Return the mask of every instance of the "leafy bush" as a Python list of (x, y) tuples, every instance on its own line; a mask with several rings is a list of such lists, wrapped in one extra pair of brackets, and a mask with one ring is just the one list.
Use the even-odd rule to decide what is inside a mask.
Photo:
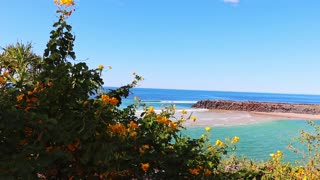
[[(89, 69), (85, 63), (73, 63), (69, 61), (76, 58), (73, 48), (75, 38), (71, 32), (72, 27), (66, 23), (73, 10), (73, 1), (55, 1), (59, 8), (57, 12), (60, 16), (51, 33), (50, 39), (45, 50), (41, 71), (32, 76), (24, 75), (31, 79), (30, 83), (20, 83), (12, 81), (9, 87), (7, 74), (2, 74), (1, 88), (0, 120), (0, 173), (2, 178), (32, 179), (37, 178), (71, 179), (90, 178), (94, 177), (102, 179), (120, 177), (125, 178), (158, 178), (162, 179), (173, 178), (198, 178), (208, 176), (216, 176), (216, 172), (222, 153), (226, 153), (227, 145), (220, 141), (215, 146), (210, 144), (206, 134), (201, 139), (195, 139), (179, 134), (184, 122), (192, 117), (175, 119), (173, 107), (165, 109), (160, 113), (155, 113), (152, 107), (145, 107), (145, 111), (140, 115), (136, 114), (136, 105), (132, 105), (124, 109), (120, 109), (121, 99), (127, 97), (131, 88), (135, 86), (142, 78), (137, 75), (132, 83), (114, 90), (102, 92), (103, 83), (101, 76), (103, 69), (102, 65), (95, 69)], [(21, 71), (20, 66), (14, 69), (16, 73)], [(89, 98), (96, 94), (95, 98)]]

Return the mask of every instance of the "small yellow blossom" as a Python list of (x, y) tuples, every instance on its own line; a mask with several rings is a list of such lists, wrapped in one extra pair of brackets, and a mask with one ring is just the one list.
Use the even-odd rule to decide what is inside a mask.
[(154, 113), (154, 107), (152, 106), (151, 105), (148, 109), (149, 114), (150, 113)]
[(173, 110), (176, 111), (176, 105), (174, 104), (173, 106)]
[(277, 156), (273, 153), (271, 153), (270, 155), (274, 160), (276, 157)]
[(70, 6), (73, 6), (74, 5), (74, 1), (72, 0), (54, 0), (54, 3), (58, 5), (59, 6), (63, 5), (64, 6), (68, 6), (66, 7)]
[(208, 133), (211, 129), (210, 127), (205, 127), (205, 129)]
[(198, 119), (197, 118), (196, 116), (192, 116), (193, 123), (194, 122)]
[(221, 140), (218, 139), (218, 141), (217, 139), (215, 145), (218, 146), (222, 147), (224, 144)]
[(187, 114), (187, 111), (186, 110), (182, 110), (182, 114)]
[(168, 149), (174, 149), (174, 146), (170, 145), (169, 144)]
[(279, 149), (277, 152), (277, 156), (280, 157), (282, 157), (282, 153)]
[(98, 65), (98, 70), (103, 70), (104, 68), (105, 67), (101, 64)]
[(141, 168), (145, 173), (149, 168), (150, 167), (149, 163), (141, 163)]
[(236, 136), (232, 139), (231, 143), (236, 143), (241, 139), (237, 136)]
[(145, 149), (150, 149), (150, 146), (148, 145), (143, 145), (142, 148)]

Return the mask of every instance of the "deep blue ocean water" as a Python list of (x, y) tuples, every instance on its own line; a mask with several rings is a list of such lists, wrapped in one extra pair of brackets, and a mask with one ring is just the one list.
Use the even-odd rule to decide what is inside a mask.
[[(210, 139), (214, 143), (217, 138), (222, 140), (227, 137), (240, 136), (240, 141), (237, 145), (237, 149), (235, 153), (238, 155), (244, 155), (249, 158), (257, 160), (265, 160), (270, 159), (269, 154), (280, 150), (284, 152), (284, 161), (292, 161), (297, 160), (302, 157), (286, 149), (287, 145), (291, 142), (293, 138), (298, 136), (301, 130), (304, 129), (308, 131), (312, 131), (312, 128), (308, 125), (306, 120), (300, 119), (302, 120), (282, 120), (270, 122), (247, 125), (220, 127), (212, 127)], [(295, 103), (308, 104), (320, 104), (320, 95), (287, 94), (265, 93), (239, 92), (211, 91), (185, 90), (159, 89), (134, 88), (128, 98), (123, 100), (122, 108), (135, 102), (133, 97), (136, 96), (149, 106), (153, 106), (157, 109), (160, 109), (168, 105), (173, 104), (177, 105), (177, 109), (190, 109), (193, 104), (200, 100), (224, 100), (247, 101), (270, 102)], [(199, 138), (205, 131), (203, 127), (190, 127), (182, 133), (189, 135), (194, 138)], [(320, 121), (316, 121), (316, 124), (320, 124)]]
[(128, 98), (123, 101), (123, 105), (126, 106), (133, 103), (134, 96), (138, 97), (144, 102), (149, 105), (153, 106), (157, 109), (169, 104), (176, 104), (178, 109), (187, 109), (191, 107), (195, 103), (200, 100), (224, 100), (247, 101), (270, 102), (298, 103), (307, 104), (320, 104), (320, 95), (313, 95), (291, 94), (262, 93), (242, 92), (213, 91), (187, 90), (160, 89), (136, 88), (131, 90), (132, 92)]

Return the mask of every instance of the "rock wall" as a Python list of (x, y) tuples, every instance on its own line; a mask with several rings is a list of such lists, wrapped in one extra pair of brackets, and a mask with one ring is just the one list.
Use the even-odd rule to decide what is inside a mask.
[(203, 101), (199, 101), (191, 107), (196, 108), (214, 109), (225, 110), (247, 111), (264, 112), (274, 112), (289, 113), (310, 114), (320, 114), (320, 105), (308, 104), (296, 104), (280, 103), (258, 102), (249, 101), (249, 102), (230, 101), (224, 100), (201, 100)]

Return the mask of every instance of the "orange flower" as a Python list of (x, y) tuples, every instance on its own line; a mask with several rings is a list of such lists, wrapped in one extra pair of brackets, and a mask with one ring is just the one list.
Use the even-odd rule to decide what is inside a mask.
[(120, 102), (119, 101), (117, 98), (113, 97), (109, 100), (109, 102), (110, 104), (115, 106), (116, 105)]
[(145, 173), (149, 168), (150, 167), (149, 163), (141, 163), (141, 168)]
[(51, 87), (52, 86), (52, 82), (50, 80), (47, 84), (48, 87)]
[(137, 129), (138, 127), (138, 126), (134, 121), (130, 121), (129, 127), (133, 129)]
[(168, 125), (170, 121), (165, 117), (157, 116), (157, 122), (162, 123)]
[(104, 103), (108, 103), (110, 99), (111, 98), (107, 95), (103, 94), (102, 96), (101, 94), (101, 99)]
[(8, 72), (4, 72), (3, 75), (5, 77), (6, 77), (10, 74)]
[(209, 176), (210, 174), (211, 176), (211, 171), (209, 169), (205, 169), (205, 175)]
[(192, 170), (190, 167), (189, 172), (194, 175), (198, 175), (199, 174), (199, 170), (194, 168)]
[(177, 129), (177, 123), (173, 123), (173, 122), (170, 124), (173, 129)]
[(18, 102), (22, 100), (25, 95), (24, 94), (20, 94), (22, 95), (17, 96), (17, 100)]
[(132, 137), (136, 137), (138, 133), (134, 131), (130, 133), (131, 138)]

